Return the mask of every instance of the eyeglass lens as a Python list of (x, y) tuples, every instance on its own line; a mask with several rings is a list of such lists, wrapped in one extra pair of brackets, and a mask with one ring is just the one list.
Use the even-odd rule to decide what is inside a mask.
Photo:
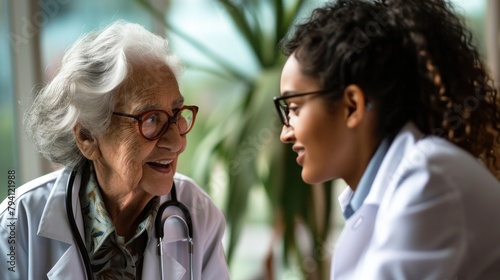
[(286, 101), (286, 100), (281, 99), (283, 100), (279, 100), (279, 104), (278, 109), (279, 107), (279, 113), (281, 120), (284, 123), (282, 124), (288, 125), (289, 123), (289, 111), (288, 107), (289, 107)]
[(165, 126), (171, 125), (171, 123), (175, 123), (178, 127), (180, 134), (184, 134), (189, 131), (193, 123), (194, 118), (194, 114), (192, 110), (187, 108), (176, 112), (173, 117), (169, 123), (169, 116), (163, 112), (159, 111), (153, 111), (147, 114), (142, 117), (141, 128), (142, 134), (147, 138), (152, 139), (158, 137), (163, 131)]

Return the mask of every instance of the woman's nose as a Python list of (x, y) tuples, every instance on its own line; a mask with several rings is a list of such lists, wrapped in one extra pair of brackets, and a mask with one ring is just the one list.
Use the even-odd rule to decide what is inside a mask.
[(179, 128), (178, 128), (177, 124), (173, 123), (168, 128), (158, 140), (157, 146), (159, 147), (168, 149), (169, 151), (176, 152), (182, 152), (184, 149), (186, 145), (186, 139), (185, 135), (181, 135), (179, 132)]
[(284, 125), (281, 132), (280, 137), (281, 142), (286, 143), (293, 143), (295, 140), (293, 128), (292, 126), (288, 126)]

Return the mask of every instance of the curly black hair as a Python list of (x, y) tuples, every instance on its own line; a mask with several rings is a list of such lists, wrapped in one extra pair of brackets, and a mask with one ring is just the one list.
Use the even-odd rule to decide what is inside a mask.
[(500, 177), (495, 167), (500, 136), (500, 113), (498, 109), (497, 92), (474, 45), (471, 32), (467, 30), (462, 18), (457, 15), (452, 4), (444, 0), (340, 0), (316, 9), (306, 22), (296, 25), (293, 34), (281, 42), (281, 49), (286, 56), (295, 53), (304, 74), (319, 78), (324, 89), (331, 89), (332, 93), (324, 96), (334, 102), (339, 99), (343, 88), (354, 83), (363, 89), (368, 99), (373, 101), (378, 115), (378, 132), (385, 136), (394, 136), (406, 122), (413, 121), (423, 133), (437, 135), (449, 140), (484, 161), (487, 166), (496, 176)]

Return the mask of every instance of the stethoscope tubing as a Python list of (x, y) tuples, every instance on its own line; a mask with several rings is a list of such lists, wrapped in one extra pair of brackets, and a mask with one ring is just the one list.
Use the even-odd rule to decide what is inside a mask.
[[(163, 248), (162, 244), (164, 232), (162, 221), (162, 215), (166, 208), (171, 206), (178, 207), (186, 218), (183, 220), (185, 223), (188, 235), (189, 259), (190, 279), (193, 280), (193, 229), (191, 216), (187, 207), (177, 200), (176, 188), (174, 181), (171, 191), (171, 199), (160, 206), (156, 217), (155, 218), (155, 234), (158, 241), (158, 249), (161, 277), (162, 280), (164, 279), (163, 256)], [(68, 220), (73, 237), (83, 260), (87, 277), (88, 280), (94, 280), (93, 276), (90, 258), (75, 221), (72, 205), (72, 198), (73, 186), (77, 171), (76, 169), (71, 172), (66, 189), (66, 197), (65, 201)], [(87, 175), (85, 172), (86, 168), (84, 166), (82, 174), (82, 184)]]
[(91, 262), (85, 246), (76, 224), (72, 207), (72, 195), (74, 179), (75, 179), (77, 171), (73, 170), (69, 178), (67, 186), (66, 195), (66, 209), (71, 230), (76, 243), (79, 250), (84, 263), (85, 268), (87, 277), (88, 280), (93, 280), (93, 275), (91, 267)]
[(162, 280), (164, 280), (163, 265), (163, 248), (162, 243), (164, 234), (164, 230), (162, 222), (162, 215), (166, 208), (171, 206), (179, 208), (185, 217), (184, 221), (186, 228), (187, 226), (189, 253), (189, 259), (190, 279), (193, 280), (193, 260), (192, 262), (193, 254), (193, 230), (192, 221), (189, 209), (185, 205), (178, 201), (177, 196), (175, 182), (173, 182), (172, 188), (170, 192), (171, 198), (170, 200), (164, 203), (159, 207), (157, 215), (155, 219), (155, 233), (158, 240), (158, 244), (160, 257), (160, 263)]

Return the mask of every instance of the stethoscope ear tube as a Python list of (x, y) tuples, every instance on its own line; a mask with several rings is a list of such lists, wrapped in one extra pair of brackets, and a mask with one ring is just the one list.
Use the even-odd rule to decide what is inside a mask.
[[(84, 264), (88, 280), (93, 280), (93, 276), (90, 259), (83, 241), (82, 239), (75, 221), (72, 205), (72, 192), (73, 188), (74, 180), (76, 176), (77, 170), (73, 170), (70, 175), (67, 185), (66, 194), (66, 209), (68, 221), (72, 232), (73, 237), (82, 257)], [(82, 182), (85, 177), (82, 173)], [(85, 166), (83, 169), (85, 170)]]
[[(186, 220), (180, 216), (175, 214), (168, 217), (164, 222), (163, 226), (164, 228), (168, 221), (170, 227), (175, 227), (180, 226), (183, 230), (180, 236), (178, 232), (170, 232), (168, 239), (170, 242), (175, 241), (187, 241), (188, 243), (189, 263), (190, 279), (193, 280), (193, 251), (194, 243), (191, 237), (189, 236), (188, 231), (189, 231)], [(158, 253), (160, 256), (161, 280), (165, 279), (164, 278), (163, 257), (164, 259), (163, 248), (163, 239), (161, 236), (158, 240)]]
[[(170, 193), (171, 195), (171, 200), (166, 202), (159, 207), (157, 215), (155, 219), (155, 233), (158, 240), (158, 253), (160, 256), (160, 263), (161, 279), (164, 280), (163, 259), (163, 249), (162, 244), (164, 233), (164, 229), (162, 221), (163, 212), (167, 207), (172, 206), (178, 207), (182, 212), (185, 217), (185, 226), (187, 226), (187, 230), (189, 251), (189, 259), (190, 279), (193, 280), (193, 230), (192, 221), (191, 217), (190, 212), (185, 205), (178, 201), (177, 198), (175, 182), (173, 182), (172, 188)], [(179, 218), (181, 216), (174, 215)]]
[(180, 208), (185, 218), (186, 223), (188, 227), (188, 235), (191, 240), (193, 240), (193, 229), (191, 217), (190, 213), (186, 206), (178, 201), (177, 198), (175, 181), (172, 186), (171, 193), (171, 200), (164, 203), (159, 207), (157, 215), (155, 219), (155, 232), (157, 240), (164, 237), (164, 231), (162, 223), (162, 215), (166, 208), (170, 206), (174, 206)]

